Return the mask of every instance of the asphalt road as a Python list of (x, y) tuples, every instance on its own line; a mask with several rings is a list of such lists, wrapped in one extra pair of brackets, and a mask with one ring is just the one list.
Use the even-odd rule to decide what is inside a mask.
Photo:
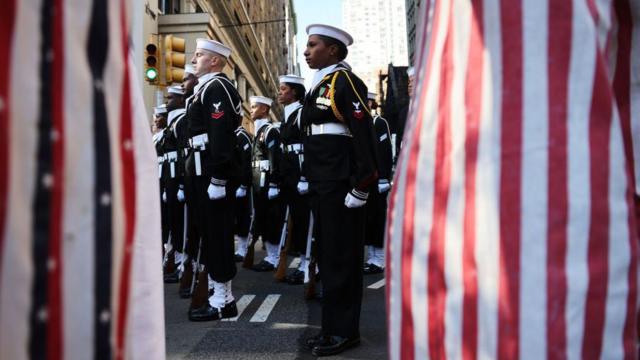
[[(238, 263), (238, 274), (233, 282), (233, 292), (240, 309), (246, 304), (237, 320), (196, 323), (188, 321), (187, 312), (190, 300), (180, 299), (178, 295), (178, 284), (165, 284), (165, 306), (167, 359), (245, 359), (249, 360), (268, 359), (315, 359), (301, 344), (304, 339), (317, 333), (320, 327), (320, 313), (321, 309), (319, 300), (303, 300), (303, 286), (292, 286), (285, 283), (276, 283), (272, 273), (259, 273), (242, 268)], [(383, 275), (369, 275), (364, 278), (364, 294), (361, 318), (361, 342), (360, 346), (328, 359), (386, 359), (386, 338)], [(256, 262), (262, 259), (264, 252), (256, 251)], [(289, 263), (294, 259), (288, 258)], [(258, 242), (256, 249), (260, 247)]]

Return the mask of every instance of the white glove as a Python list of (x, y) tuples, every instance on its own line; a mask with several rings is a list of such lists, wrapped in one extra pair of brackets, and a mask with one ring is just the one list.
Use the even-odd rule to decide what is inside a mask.
[(183, 191), (184, 186), (182, 185), (180, 185), (177, 194), (177, 200), (180, 202), (184, 202), (185, 200), (184, 189)]
[(208, 195), (211, 200), (216, 200), (224, 198), (226, 195), (226, 191), (225, 186), (211, 184), (211, 182), (207, 190)]
[(242, 198), (246, 196), (247, 194), (247, 187), (243, 185), (242, 185), (237, 189), (235, 194), (236, 198)]
[(270, 184), (270, 186), (268, 192), (268, 199), (271, 200), (275, 199), (279, 195), (279, 191), (278, 187), (274, 184)]
[(162, 201), (166, 203), (167, 201), (167, 199), (166, 190), (163, 190), (162, 197)]
[(345, 206), (349, 208), (356, 208), (364, 206), (366, 204), (366, 200), (368, 196), (368, 193), (366, 193), (353, 189), (345, 198)]
[(388, 180), (384, 179), (380, 179), (378, 183), (378, 193), (383, 193), (388, 192), (391, 186)]
[(309, 190), (309, 185), (305, 178), (301, 178), (297, 185), (297, 190), (301, 196), (302, 195), (307, 194)]

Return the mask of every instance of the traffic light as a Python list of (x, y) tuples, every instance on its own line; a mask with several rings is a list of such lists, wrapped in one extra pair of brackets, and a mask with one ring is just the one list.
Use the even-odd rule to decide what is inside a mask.
[(158, 59), (157, 61), (158, 52), (157, 45), (151, 42), (146, 45), (145, 50), (145, 79), (150, 83), (156, 83), (158, 76)]
[(186, 61), (185, 48), (185, 39), (173, 36), (168, 34), (165, 38), (164, 56), (166, 67), (166, 72), (165, 70), (166, 77), (165, 79), (167, 84), (174, 82), (181, 82), (184, 74), (184, 69)]

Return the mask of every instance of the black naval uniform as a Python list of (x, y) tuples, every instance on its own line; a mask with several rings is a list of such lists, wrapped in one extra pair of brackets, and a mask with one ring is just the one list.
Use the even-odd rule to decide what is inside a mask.
[(239, 182), (239, 186), (246, 188), (246, 196), (236, 199), (235, 230), (235, 234), (243, 238), (247, 238), (250, 229), (251, 215), (251, 208), (250, 197), (252, 178), (252, 163), (253, 141), (252, 137), (244, 127), (241, 126), (236, 129), (237, 147), (240, 170)]
[(275, 187), (280, 189), (281, 178), (280, 169), (280, 163), (282, 156), (280, 132), (273, 124), (267, 122), (256, 131), (253, 147), (252, 165), (254, 213), (253, 237), (262, 236), (263, 242), (273, 245), (278, 245), (280, 241), (280, 236), (284, 219), (284, 210), (282, 196), (279, 195), (273, 199), (268, 198), (269, 189)]
[(158, 168), (159, 190), (161, 209), (161, 231), (162, 243), (163, 245), (168, 241), (169, 233), (169, 228), (168, 208), (167, 204), (163, 199), (163, 195), (166, 190), (166, 167), (164, 156), (164, 129), (161, 129), (153, 135), (153, 141), (157, 156)]
[[(378, 248), (384, 248), (384, 235), (386, 220), (388, 189), (382, 193), (380, 193), (377, 186), (370, 193), (367, 202), (367, 222), (365, 234), (365, 245), (369, 245)], [(393, 161), (392, 154), (391, 133), (387, 120), (377, 115), (373, 119), (374, 129), (376, 134), (377, 162), (378, 166), (379, 184), (389, 184), (390, 182)]]
[(306, 179), (302, 171), (302, 165), (304, 161), (304, 148), (302, 142), (302, 133), (300, 121), (302, 105), (297, 102), (288, 106), (299, 105), (289, 115), (285, 120), (280, 127), (281, 134), (284, 153), (281, 164), (282, 182), (282, 193), (285, 204), (289, 206), (292, 223), (292, 243), (294, 252), (301, 254), (305, 254), (308, 231), (310, 211), (308, 201), (308, 196), (299, 194), (297, 186), (301, 179)]
[[(365, 210), (364, 206), (350, 209), (345, 206), (345, 197), (349, 194), (363, 200), (377, 180), (374, 137), (371, 117), (366, 107), (367, 89), (362, 81), (341, 64), (326, 76), (306, 95), (302, 117), (306, 134), (304, 143), (305, 155), (304, 170), (310, 185), (310, 204), (314, 215), (317, 237), (318, 261), (323, 287), (322, 312), (322, 334), (359, 339), (359, 324), (362, 294), (362, 275)], [(335, 93), (331, 101), (331, 87)]]
[(183, 253), (183, 246), (184, 204), (177, 199), (177, 194), (180, 187), (184, 182), (183, 173), (180, 166), (180, 157), (179, 152), (180, 148), (178, 139), (175, 132), (176, 125), (184, 116), (184, 109), (179, 109), (169, 112), (168, 125), (164, 131), (163, 144), (165, 161), (163, 173), (166, 173), (165, 189), (167, 213), (169, 224), (169, 230), (171, 234), (171, 241), (174, 251)]
[[(186, 174), (192, 178), (195, 220), (198, 224), (198, 230), (203, 237), (202, 246), (205, 264), (209, 275), (214, 281), (222, 283), (230, 281), (236, 273), (234, 258), (233, 225), (234, 215), (235, 191), (237, 187), (237, 163), (235, 159), (236, 143), (235, 131), (240, 122), (240, 112), (241, 98), (232, 84), (224, 74), (219, 73), (201, 76), (193, 96), (187, 100), (187, 118), (191, 149), (186, 162)], [(215, 200), (210, 199), (207, 192), (209, 184), (224, 186), (226, 190), (225, 197)]]

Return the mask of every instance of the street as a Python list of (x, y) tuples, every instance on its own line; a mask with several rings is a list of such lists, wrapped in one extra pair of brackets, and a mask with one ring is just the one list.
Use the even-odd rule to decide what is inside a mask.
[[(178, 284), (165, 284), (165, 310), (167, 359), (310, 359), (315, 358), (301, 345), (304, 339), (317, 333), (320, 328), (320, 313), (321, 309), (319, 300), (303, 300), (303, 287), (274, 282), (273, 272), (259, 273), (244, 268), (238, 263), (238, 273), (233, 282), (234, 296), (237, 303), (239, 314), (238, 318), (221, 321), (199, 323), (187, 321), (187, 312), (190, 299), (180, 299), (178, 295)], [(384, 289), (384, 276), (381, 274), (364, 276), (364, 292), (360, 325), (361, 345), (329, 359), (383, 359), (387, 357), (386, 340)], [(260, 241), (256, 246), (256, 263), (264, 257)], [(288, 257), (288, 262), (291, 268), (297, 266), (292, 257)]]

